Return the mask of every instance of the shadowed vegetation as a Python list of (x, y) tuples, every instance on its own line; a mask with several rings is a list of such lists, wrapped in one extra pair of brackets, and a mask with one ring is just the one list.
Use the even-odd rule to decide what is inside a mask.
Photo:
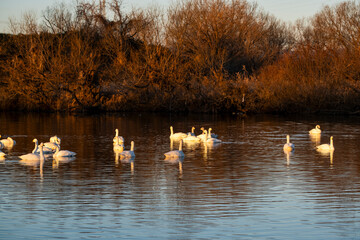
[(189, 0), (176, 3), (165, 13), (155, 9), (141, 9), (126, 13), (121, 10), (121, 2), (114, 0), (110, 2), (101, 1), (97, 3), (79, 2), (73, 10), (63, 4), (48, 7), (43, 13), (41, 24), (37, 23), (34, 15), (26, 14), (20, 22), (10, 21), (11, 34), (0, 35), (0, 108), (53, 111), (132, 111), (137, 110), (160, 111), (187, 111), (208, 112), (212, 111), (253, 112), (358, 112), (360, 100), (360, 22), (359, 17), (360, 5), (353, 2), (344, 2), (335, 6), (327, 6), (308, 21), (300, 21), (291, 27), (258, 9), (257, 5), (240, 0)]

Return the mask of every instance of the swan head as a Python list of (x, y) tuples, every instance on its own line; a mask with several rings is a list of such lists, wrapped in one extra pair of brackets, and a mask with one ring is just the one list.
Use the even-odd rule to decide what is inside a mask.
[(38, 141), (35, 137), (33, 140), (34, 143), (37, 143)]
[(320, 125), (316, 125), (316, 129), (320, 129)]
[(192, 129), (192, 133), (194, 133), (195, 127), (193, 125)]

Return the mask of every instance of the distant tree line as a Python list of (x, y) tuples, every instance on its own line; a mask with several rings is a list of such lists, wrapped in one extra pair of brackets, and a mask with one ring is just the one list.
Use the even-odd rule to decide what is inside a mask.
[(185, 0), (172, 5), (165, 13), (156, 9), (140, 9), (129, 12), (122, 11), (122, 3), (116, 0), (109, 2), (103, 0), (98, 3), (78, 2), (74, 10), (61, 3), (50, 7), (43, 12), (41, 24), (30, 14), (25, 14), (21, 21), (10, 21), (11, 34), (0, 34), (0, 110), (84, 111), (124, 111), (143, 110), (147, 111), (238, 112), (337, 112), (356, 113), (360, 111), (360, 5), (351, 0), (332, 6), (327, 6), (309, 20), (303, 20), (291, 25), (282, 22), (261, 10), (254, 4), (241, 0)]

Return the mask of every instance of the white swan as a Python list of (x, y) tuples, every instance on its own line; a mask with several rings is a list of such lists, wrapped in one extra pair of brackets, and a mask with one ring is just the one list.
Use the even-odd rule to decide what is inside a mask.
[(293, 151), (295, 148), (294, 144), (290, 143), (290, 137), (291, 136), (287, 135), (287, 142), (288, 143), (284, 144), (283, 149), (285, 151)]
[(50, 137), (50, 138), (49, 142), (45, 142), (44, 145), (44, 147), (50, 148), (53, 152), (56, 151), (57, 146), (58, 147), (60, 147), (61, 141), (61, 139), (55, 135), (56, 136)]
[[(38, 141), (35, 137), (35, 139), (33, 139), (33, 141), (35, 144), (35, 146), (32, 152), (32, 153), (36, 153), (38, 154), (40, 153), (39, 144), (38, 146)], [(46, 154), (53, 153), (53, 150), (51, 148), (44, 146), (43, 147), (43, 153)]]
[(57, 138), (57, 135), (56, 135), (52, 137), (50, 137), (50, 142), (55, 143), (59, 145), (61, 144), (61, 140), (58, 136)]
[(321, 132), (320, 125), (316, 125), (316, 127), (315, 128), (310, 130), (309, 133), (310, 134), (321, 134)]
[(191, 135), (191, 133), (188, 133), (187, 137), (182, 139), (184, 142), (189, 143), (198, 143), (202, 141), (201, 138), (196, 137), (195, 135)]
[(188, 136), (186, 135), (188, 134), (180, 132), (176, 133), (173, 132), (173, 128), (174, 127), (170, 126), (170, 132), (171, 130), (170, 138), (174, 140), (180, 140)]
[(23, 163), (30, 162), (34, 161), (34, 162), (38, 161), (42, 160), (41, 161), (45, 160), (43, 152), (43, 143), (41, 143), (39, 147), (40, 150), (39, 153), (29, 153), (24, 155), (18, 156), (22, 159), (21, 162)]
[(68, 150), (60, 150), (60, 147), (58, 147), (57, 146), (56, 151), (53, 155), (53, 158), (64, 157), (73, 157), (77, 154), (76, 153)]
[(333, 143), (333, 136), (331, 136), (330, 139), (330, 144), (322, 144), (316, 147), (317, 150), (321, 152), (327, 152), (334, 151), (335, 149)]
[[(223, 142), (221, 140), (210, 136), (208, 132), (205, 130), (204, 130), (206, 138), (205, 136), (205, 140), (206, 139), (204, 142), (208, 144), (214, 144)], [(211, 132), (211, 127), (210, 130)]]
[(165, 159), (181, 158), (184, 157), (184, 154), (182, 150), (183, 141), (181, 139), (179, 145), (179, 150), (173, 150), (165, 153), (164, 156), (165, 154)]
[(201, 127), (200, 130), (202, 130), (202, 134), (196, 136), (202, 140), (200, 141), (204, 141), (206, 137), (205, 132), (205, 131), (204, 127)]
[(195, 136), (194, 129), (195, 131), (195, 127), (193, 126), (190, 133), (189, 131), (187, 134), (187, 136), (192, 135), (190, 136)]
[(115, 137), (113, 139), (113, 143), (114, 145), (118, 143), (121, 144), (125, 143), (124, 142), (124, 138), (121, 136), (119, 136), (119, 132), (118, 129), (115, 129)]
[(113, 148), (114, 151), (118, 153), (123, 152), (124, 148), (124, 145), (119, 143), (120, 139), (118, 137), (116, 140), (116, 143), (114, 143)]
[(120, 156), (121, 159), (125, 159), (124, 158), (128, 159), (132, 158), (131, 159), (135, 157), (134, 148), (134, 141), (131, 141), (131, 149), (126, 151), (122, 151), (119, 156)]
[(208, 131), (208, 138), (211, 138), (209, 137), (213, 138), (217, 138), (219, 136), (217, 134), (211, 133), (212, 129), (213, 128), (209, 128)]
[[(4, 147), (8, 148), (12, 148), (16, 143), (17, 142), (10, 137), (6, 138), (8, 139), (2, 139), (0, 141), (3, 145)], [(0, 137), (1, 138), (1, 134)]]

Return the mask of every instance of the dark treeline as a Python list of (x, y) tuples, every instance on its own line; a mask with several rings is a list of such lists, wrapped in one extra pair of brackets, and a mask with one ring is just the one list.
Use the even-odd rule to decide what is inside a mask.
[(149, 110), (154, 111), (192, 111), (201, 112), (220, 111), (243, 112), (342, 112), (355, 113), (360, 110), (360, 5), (352, 1), (325, 7), (311, 19), (300, 21), (293, 25), (287, 25), (261, 10), (256, 5), (240, 0), (188, 0), (176, 3), (165, 13), (155, 9), (141, 9), (126, 13), (121, 8), (121, 2), (114, 0), (110, 2), (100, 1), (96, 3), (78, 2), (74, 10), (62, 4), (49, 7), (43, 12), (41, 23), (36, 22), (34, 15), (27, 14), (18, 22), (10, 21), (11, 34), (0, 35), (0, 108), (5, 110), (86, 111), (94, 110), (115, 111)]

